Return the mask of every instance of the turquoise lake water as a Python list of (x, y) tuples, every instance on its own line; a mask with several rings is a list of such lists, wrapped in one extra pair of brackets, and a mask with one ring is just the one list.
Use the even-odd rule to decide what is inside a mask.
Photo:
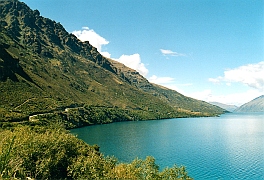
[(77, 134), (79, 138), (90, 144), (98, 144), (102, 153), (109, 156), (114, 155), (120, 162), (129, 162), (138, 157), (143, 159), (147, 156), (153, 156), (162, 170), (165, 166), (172, 167), (174, 164), (186, 166), (188, 172), (190, 176), (197, 180), (212, 179), (254, 179), (259, 180), (264, 179), (264, 113), (242, 114), (229, 113), (219, 117), (199, 118), (185, 118), (145, 121), (123, 122), (101, 125), (90, 126), (71, 130), (72, 133)]

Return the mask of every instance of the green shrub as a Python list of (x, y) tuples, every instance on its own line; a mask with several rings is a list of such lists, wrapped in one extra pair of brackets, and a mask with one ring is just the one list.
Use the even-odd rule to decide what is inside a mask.
[(90, 146), (70, 133), (56, 124), (51, 127), (37, 126), (32, 127), (26, 126), (16, 127), (13, 129), (0, 130), (0, 174), (0, 179), (5, 178), (9, 179), (12, 178), (24, 179), (27, 177), (38, 179), (189, 179), (184, 167), (179, 167), (175, 166), (171, 168), (167, 168), (160, 172), (158, 165), (155, 164), (155, 159), (152, 157), (147, 157), (145, 160), (137, 159), (128, 164), (122, 163), (118, 163), (117, 159), (113, 157), (105, 157), (99, 151), (99, 146)]
[[(14, 137), (10, 139), (8, 138), (3, 138), (1, 142), (2, 145), (0, 149), (1, 150), (0, 159), (0, 178), (6, 178), (11, 176), (14, 172), (16, 166), (12, 160), (11, 154), (13, 149), (14, 142), (15, 136)], [(6, 140), (6, 144), (5, 142)]]

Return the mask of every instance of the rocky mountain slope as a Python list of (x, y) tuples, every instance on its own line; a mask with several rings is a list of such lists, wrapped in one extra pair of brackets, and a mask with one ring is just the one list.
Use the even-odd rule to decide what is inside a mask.
[(0, 101), (0, 121), (2, 124), (6, 122), (28, 123), (29, 119), (33, 121), (56, 119), (62, 121), (71, 127), (90, 124), (103, 123), (124, 120), (158, 119), (165, 118), (199, 116), (214, 116), (226, 112), (222, 109), (205, 102), (196, 100), (182, 95), (177, 92), (151, 83), (137, 72), (115, 61), (104, 57), (88, 42), (82, 42), (72, 34), (68, 33), (61, 24), (47, 18), (41, 16), (38, 10), (32, 10), (24, 3), (17, 0), (4, 1), (0, 0)]
[(263, 95), (261, 96), (260, 96), (254, 99), (249, 102), (244, 104), (235, 110), (235, 112), (264, 112), (264, 95)]

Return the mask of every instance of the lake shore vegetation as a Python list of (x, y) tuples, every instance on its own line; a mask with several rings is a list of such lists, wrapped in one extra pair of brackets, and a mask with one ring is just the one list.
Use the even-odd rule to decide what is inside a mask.
[(99, 151), (99, 147), (96, 145), (91, 146), (82, 141), (59, 125), (55, 125), (51, 126), (19, 126), (12, 128), (0, 129), (0, 179), (24, 179), (28, 178), (35, 179), (180, 179), (191, 179), (188, 174), (184, 166), (174, 166), (160, 171), (159, 166), (155, 163), (155, 159), (150, 156), (144, 160), (140, 159), (136, 159), (129, 163), (121, 163), (114, 157), (105, 156)]

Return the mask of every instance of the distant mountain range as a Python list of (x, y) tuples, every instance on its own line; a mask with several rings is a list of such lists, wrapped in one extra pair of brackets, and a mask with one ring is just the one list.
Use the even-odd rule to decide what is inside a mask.
[(249, 102), (244, 104), (235, 110), (234, 112), (264, 112), (264, 95), (263, 95), (261, 96), (260, 96), (254, 99)]
[(38, 10), (32, 10), (24, 3), (17, 0), (0, 0), (0, 95), (0, 125), (7, 122), (26, 123), (31, 119), (31, 123), (36, 122), (41, 119), (47, 121), (51, 119), (62, 121), (71, 127), (108, 122), (128, 120), (158, 119), (180, 117), (215, 116), (224, 113), (225, 110), (217, 106), (212, 105), (206, 102), (187, 97), (177, 92), (161, 86), (151, 83), (137, 72), (113, 60), (103, 57), (88, 41), (82, 42), (75, 36), (67, 32), (61, 24), (47, 18), (41, 16)]
[(239, 107), (234, 105), (229, 105), (217, 102), (209, 102), (209, 103), (220, 107), (230, 112), (232, 112)]

